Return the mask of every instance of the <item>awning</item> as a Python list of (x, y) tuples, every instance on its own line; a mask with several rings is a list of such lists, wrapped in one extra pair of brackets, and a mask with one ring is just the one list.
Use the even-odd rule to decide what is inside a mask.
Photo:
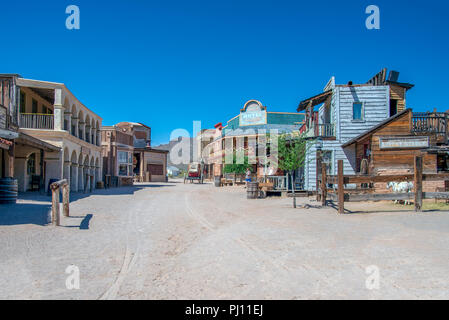
[(309, 105), (310, 103), (312, 107), (323, 103), (327, 100), (328, 97), (332, 95), (332, 90), (328, 90), (328, 91), (322, 93), (305, 100), (301, 101), (297, 109), (298, 112), (305, 110)]
[(60, 148), (41, 140), (20, 132), (19, 134), (19, 138), (15, 139), (15, 143), (25, 145), (29, 146), (49, 152), (58, 152), (61, 150)]
[(0, 138), (10, 139), (14, 139), (18, 137), (20, 135), (16, 132), (8, 130), (0, 129)]

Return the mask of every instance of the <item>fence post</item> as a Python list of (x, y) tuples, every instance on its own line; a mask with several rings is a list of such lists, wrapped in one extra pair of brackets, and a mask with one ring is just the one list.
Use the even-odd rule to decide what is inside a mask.
[(60, 196), (59, 191), (60, 193), (59, 187), (55, 188), (52, 188), (52, 222), (54, 226), (58, 226), (60, 225), (60, 221), (59, 202), (59, 198)]
[(414, 167), (414, 182), (415, 200), (414, 198), (415, 206), (415, 211), (417, 212), (421, 212), (422, 210), (422, 202), (423, 198), (422, 187), (422, 182), (423, 160), (422, 156), (415, 156)]
[(316, 155), (316, 189), (317, 191), (316, 196), (316, 200), (319, 201), (320, 201), (321, 196), (319, 191), (319, 175), (322, 164), (322, 161), (321, 150), (317, 150)]
[(338, 204), (339, 214), (344, 214), (344, 178), (343, 173), (344, 175), (343, 168), (343, 160), (338, 160)]
[(70, 189), (68, 184), (63, 187), (63, 208), (64, 212), (63, 212), (65, 217), (69, 217), (69, 208), (70, 198), (69, 198), (70, 193)]
[(321, 190), (321, 196), (322, 206), (326, 206), (327, 190), (327, 179), (326, 168), (326, 164), (324, 163), (322, 163), (322, 167)]

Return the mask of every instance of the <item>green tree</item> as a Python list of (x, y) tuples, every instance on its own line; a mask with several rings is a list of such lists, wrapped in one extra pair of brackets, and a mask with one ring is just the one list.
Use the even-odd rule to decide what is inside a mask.
[(238, 164), (237, 161), (237, 157), (235, 152), (234, 151), (233, 158), (233, 163), (229, 164), (227, 162), (224, 166), (223, 171), (225, 173), (227, 173), (244, 174), (248, 168), (252, 169), (252, 165), (248, 163), (248, 156), (244, 156), (244, 163), (242, 164)]
[(292, 184), (293, 200), (293, 207), (296, 208), (296, 203), (295, 184), (293, 180), (293, 175), (294, 171), (305, 166), (306, 157), (306, 153), (308, 145), (308, 141), (305, 139), (304, 135), (298, 135), (284, 134), (279, 136), (278, 143), (278, 167), (287, 173), (287, 177), (291, 177)]

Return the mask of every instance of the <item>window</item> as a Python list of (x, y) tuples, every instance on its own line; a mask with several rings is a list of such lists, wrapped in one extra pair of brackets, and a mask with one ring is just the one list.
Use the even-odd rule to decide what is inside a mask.
[(36, 172), (36, 157), (35, 153), (34, 153), (30, 155), (27, 161), (27, 171), (28, 175), (34, 175)]
[(119, 151), (118, 154), (119, 171), (118, 175), (121, 176), (132, 176), (133, 174), (132, 170), (133, 166), (132, 162), (133, 158), (132, 153), (123, 151)]
[(363, 120), (363, 114), (362, 116), (363, 110), (363, 103), (359, 102), (355, 102), (354, 104), (353, 102), (353, 120)]
[(26, 111), (26, 94), (24, 92), (20, 92), (20, 113), (25, 113)]
[(392, 99), (390, 99), (390, 117), (395, 115), (396, 114), (397, 114), (398, 109), (397, 111), (398, 100)]
[(38, 102), (34, 99), (32, 99), (32, 113), (34, 114), (38, 113)]

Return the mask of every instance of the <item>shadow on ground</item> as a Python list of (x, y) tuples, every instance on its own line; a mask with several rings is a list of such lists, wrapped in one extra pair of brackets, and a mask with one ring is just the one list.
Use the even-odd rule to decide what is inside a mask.
[(0, 205), (0, 225), (6, 226), (17, 225), (33, 224), (41, 226), (47, 225), (50, 221), (50, 212), (51, 206), (49, 202), (45, 203), (36, 203), (38, 204), (21, 203), (5, 205)]

